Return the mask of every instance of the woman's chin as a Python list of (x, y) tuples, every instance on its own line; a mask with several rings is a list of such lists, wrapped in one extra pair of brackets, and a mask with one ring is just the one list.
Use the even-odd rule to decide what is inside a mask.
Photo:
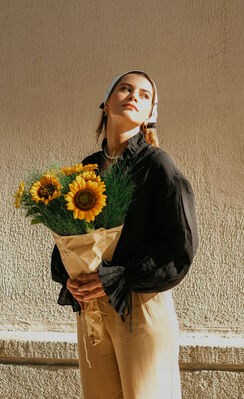
[(131, 125), (131, 128), (135, 128), (137, 126), (141, 125), (142, 121), (140, 124), (140, 121), (134, 119), (129, 115), (128, 115), (125, 113), (124, 112), (123, 119), (123, 120), (127, 121), (128, 124), (128, 121)]

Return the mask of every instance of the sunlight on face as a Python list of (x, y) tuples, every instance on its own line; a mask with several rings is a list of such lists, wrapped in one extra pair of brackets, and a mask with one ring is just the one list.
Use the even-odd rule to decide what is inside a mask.
[[(107, 99), (106, 105), (108, 109), (108, 117), (112, 119), (120, 120), (120, 122), (125, 121), (125, 123), (129, 124), (133, 127), (141, 125), (150, 116), (152, 108), (153, 90), (151, 83), (143, 75), (131, 74), (127, 74), (121, 78), (121, 80), (117, 83), (115, 88), (108, 100)], [(129, 102), (132, 106), (126, 106)]]

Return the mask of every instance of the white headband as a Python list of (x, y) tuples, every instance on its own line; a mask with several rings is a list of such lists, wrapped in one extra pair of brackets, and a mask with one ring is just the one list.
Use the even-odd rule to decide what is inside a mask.
[[(152, 110), (152, 114), (150, 118), (145, 121), (148, 127), (154, 127), (156, 126), (157, 116), (157, 109), (158, 99), (156, 85), (154, 81), (152, 81), (154, 88), (155, 92), (155, 96)], [(136, 70), (132, 70), (134, 71), (129, 71), (122, 74), (116, 77), (111, 84), (110, 87), (105, 95), (103, 103), (100, 106), (101, 109), (104, 109), (104, 105), (106, 102), (112, 90), (119, 79), (125, 75), (129, 73), (138, 72), (142, 72), (144, 71)]]

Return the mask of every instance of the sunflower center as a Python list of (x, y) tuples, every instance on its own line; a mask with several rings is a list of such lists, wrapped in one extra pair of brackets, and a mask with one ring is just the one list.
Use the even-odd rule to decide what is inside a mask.
[(96, 202), (96, 194), (91, 191), (87, 189), (85, 189), (77, 192), (74, 198), (75, 203), (78, 208), (82, 210), (89, 210), (93, 208)]
[(38, 192), (39, 196), (44, 198), (47, 199), (49, 198), (50, 195), (51, 197), (56, 190), (56, 186), (52, 184), (47, 184), (42, 186), (41, 186)]

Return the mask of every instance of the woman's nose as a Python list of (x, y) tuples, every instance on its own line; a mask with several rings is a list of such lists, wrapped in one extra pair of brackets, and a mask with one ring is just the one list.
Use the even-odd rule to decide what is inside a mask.
[(138, 101), (137, 94), (135, 91), (131, 91), (129, 98), (131, 99), (135, 99), (133, 100)]

